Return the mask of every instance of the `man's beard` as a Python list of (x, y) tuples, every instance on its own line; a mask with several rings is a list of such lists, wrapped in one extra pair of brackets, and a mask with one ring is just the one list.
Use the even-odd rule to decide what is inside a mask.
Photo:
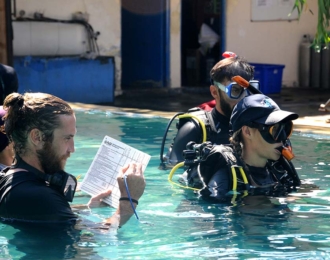
[(57, 155), (53, 147), (51, 142), (47, 141), (46, 141), (42, 149), (37, 151), (37, 155), (39, 159), (41, 166), (45, 173), (49, 174), (53, 174), (61, 170), (64, 170), (64, 167), (62, 165), (62, 158)]
[(224, 99), (223, 95), (227, 95), (225, 94), (219, 90), (220, 100), (220, 107), (225, 116), (229, 118), (231, 117), (232, 109), (229, 103)]

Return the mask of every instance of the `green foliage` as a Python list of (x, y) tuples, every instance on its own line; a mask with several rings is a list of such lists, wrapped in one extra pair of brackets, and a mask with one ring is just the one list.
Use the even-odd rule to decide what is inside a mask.
[[(316, 34), (314, 38), (313, 45), (316, 50), (316, 51), (320, 51), (322, 45), (329, 47), (330, 40), (328, 30), (330, 18), (330, 0), (318, 0), (318, 20)], [(295, 0), (295, 2), (292, 10), (297, 10), (299, 19), (305, 8), (307, 9), (307, 0)], [(309, 11), (312, 13), (311, 9)], [(311, 0), (314, 1), (316, 0)]]

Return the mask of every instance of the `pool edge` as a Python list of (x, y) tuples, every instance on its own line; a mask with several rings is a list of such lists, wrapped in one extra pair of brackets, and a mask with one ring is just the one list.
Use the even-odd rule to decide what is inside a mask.
[[(147, 109), (133, 108), (127, 108), (111, 106), (98, 105), (79, 103), (69, 103), (72, 108), (75, 109), (97, 110), (106, 111), (110, 111), (124, 113), (142, 114), (156, 116), (166, 118), (171, 118), (174, 116), (175, 112), (160, 111)], [(327, 120), (330, 119), (330, 115), (326, 114), (324, 115), (312, 116), (304, 117), (300, 117), (296, 120), (294, 120), (294, 129), (298, 131), (307, 132), (322, 134), (329, 134), (330, 127), (330, 123), (327, 123)]]

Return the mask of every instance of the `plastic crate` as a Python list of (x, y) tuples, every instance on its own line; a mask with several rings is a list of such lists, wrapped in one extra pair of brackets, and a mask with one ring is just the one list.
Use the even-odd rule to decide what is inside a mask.
[(46, 56), (16, 56), (14, 59), (14, 67), (16, 71), (19, 83), (19, 93), (32, 92), (42, 92), (52, 94), (70, 102), (78, 102), (91, 104), (100, 103), (110, 103), (114, 102), (114, 91), (115, 85), (114, 81), (115, 73), (115, 69), (114, 58), (109, 56), (100, 56), (95, 59), (85, 59), (78, 56), (64, 56), (60, 57)]
[(285, 67), (285, 65), (268, 64), (254, 63), (248, 63), (255, 67), (254, 68), (254, 79), (259, 80), (260, 84), (260, 89), (263, 94), (273, 94), (280, 93), (281, 91), (282, 82), (283, 70)]

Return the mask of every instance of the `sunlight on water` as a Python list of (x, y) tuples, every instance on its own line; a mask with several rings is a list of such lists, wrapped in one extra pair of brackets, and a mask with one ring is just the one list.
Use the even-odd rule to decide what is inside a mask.
[[(209, 204), (198, 199), (193, 192), (174, 187), (167, 181), (169, 171), (158, 170), (161, 142), (168, 120), (149, 116), (108, 112), (78, 110), (77, 115), (77, 135), (75, 139), (76, 152), (69, 159), (66, 170), (75, 175), (82, 175), (81, 181), (88, 169), (104, 136), (108, 135), (151, 155), (151, 160), (145, 172), (147, 187), (137, 209), (141, 222), (133, 218), (115, 234), (90, 228), (94, 224), (111, 215), (115, 210), (107, 207), (82, 211), (80, 215), (84, 225), (75, 232), (69, 232), (70, 236), (63, 236), (55, 230), (36, 230), (35, 234), (28, 234), (9, 225), (0, 225), (0, 259), (43, 259), (177, 259), (181, 258), (204, 259), (330, 259), (330, 161), (330, 137), (296, 132), (291, 139), (296, 157), (293, 162), (304, 184), (298, 191), (285, 198), (260, 198), (253, 204), (245, 204), (234, 206)], [(74, 204), (82, 204), (88, 201), (89, 197), (81, 192), (77, 192)], [(167, 146), (176, 130), (171, 129), (167, 142)]]

